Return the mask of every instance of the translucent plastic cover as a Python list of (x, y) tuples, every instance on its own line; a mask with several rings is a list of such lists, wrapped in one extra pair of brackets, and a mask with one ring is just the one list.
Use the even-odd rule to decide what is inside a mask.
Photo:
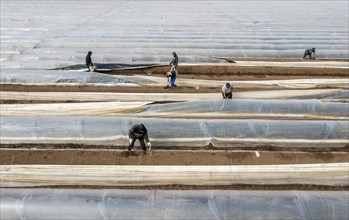
[(345, 220), (348, 216), (349, 195), (348, 191), (292, 191), (241, 191), (203, 190), (199, 191), (187, 190), (175, 191), (171, 190), (167, 191), (155, 190), (150, 191), (142, 190), (102, 190), (44, 189), (1, 189), (0, 219), (128, 219), (242, 219), (312, 219), (316, 220), (325, 219)]
[(205, 116), (208, 117), (211, 115), (217, 117), (221, 116), (230, 117), (256, 116), (271, 117), (275, 116), (286, 117), (303, 117), (305, 118), (314, 116), (318, 116), (319, 118), (329, 116), (340, 119), (340, 118), (344, 119), (349, 117), (349, 103), (333, 103), (323, 102), (316, 100), (271, 100), (243, 99), (235, 99), (233, 100), (218, 100), (198, 101), (174, 103), (167, 104), (153, 105), (140, 114), (143, 115), (165, 116), (172, 117), (186, 117), (190, 116), (195, 117)]
[(268, 141), (289, 142), (338, 143), (348, 143), (349, 135), (349, 123), (345, 121), (309, 121), (305, 120), (301, 121), (279, 120), (240, 120), (214, 119), (210, 120), (190, 119), (154, 119), (132, 118), (106, 117), (81, 117), (75, 116), (40, 117), (2, 116), (1, 121), (1, 143), (74, 143), (97, 144), (104, 144), (120, 146), (126, 146), (128, 143), (128, 131), (133, 125), (142, 123), (147, 127), (150, 140), (157, 146), (202, 146), (211, 143), (215, 146), (228, 146), (239, 141), (250, 141), (259, 142)]
[[(48, 100), (58, 102), (64, 102), (68, 101), (73, 102), (83, 101), (88, 102), (102, 102), (125, 101), (129, 102), (142, 101), (156, 102), (191, 101), (195, 101), (213, 99), (222, 99), (222, 94), (218, 91), (215, 93), (112, 93), (90, 92), (76, 92), (72, 93), (68, 92), (22, 92), (0, 91), (0, 100), (21, 100), (46, 101)], [(234, 92), (233, 95), (234, 99), (324, 99), (327, 101), (336, 101), (340, 99), (349, 100), (349, 90), (329, 89), (310, 89), (306, 90), (281, 90), (263, 91), (241, 92)]]
[(167, 63), (171, 60), (171, 52), (176, 51), (180, 58), (180, 62), (215, 62), (220, 57), (269, 57), (273, 58), (290, 57), (302, 58), (305, 49), (316, 47), (316, 57), (323, 58), (348, 58), (348, 1), (237, 1), (175, 1), (96, 1), (87, 3), (81, 0), (67, 3), (63, 1), (16, 1), (2, 0), (1, 5), (1, 68), (44, 69), (57, 68), (84, 62), (88, 50), (93, 51), (93, 63), (132, 63), (136, 62)]
[(220, 99), (218, 100), (194, 101), (161, 104), (146, 102), (99, 102), (77, 103), (22, 104), (1, 104), (0, 109), (2, 115), (38, 115), (42, 116), (59, 115), (75, 115), (82, 116), (86, 115), (115, 116), (129, 116), (146, 117), (169, 118), (247, 118), (261, 118), (266, 119), (270, 118), (309, 119), (323, 119), (344, 120), (349, 119), (349, 103), (345, 103), (323, 102), (315, 100), (268, 100), (240, 99), (226, 100)]
[[(13, 84), (38, 84), (42, 85), (49, 84), (87, 84), (91, 85), (120, 86), (135, 86), (139, 85), (148, 86), (154, 86), (163, 87), (167, 82), (164, 77), (157, 77), (145, 75), (111, 75), (100, 73), (96, 73), (61, 70), (63, 71), (53, 70), (10, 70), (1, 70), (0, 77), (0, 83)], [(338, 79), (313, 78), (311, 79), (274, 80), (248, 81), (234, 81), (232, 82), (235, 88), (254, 88), (262, 87), (265, 89), (296, 88), (300, 89), (323, 88), (343, 88), (348, 89), (349, 79), (344, 78)], [(189, 80), (184, 78), (179, 78), (177, 81), (179, 86), (184, 87), (186, 86), (199, 88), (202, 87), (217, 87), (217, 91), (220, 92), (222, 85), (227, 81), (193, 79)]]
[(23, 84), (88, 84), (99, 85), (99, 84), (112, 86), (113, 85), (126, 85), (124, 86), (131, 85), (136, 86), (136, 85), (124, 79), (118, 78), (104, 74), (89, 72), (67, 71), (46, 70), (42, 71), (38, 70), (14, 71), (8, 71), (4, 70), (6, 71), (1, 71), (0, 78), (0, 83)]

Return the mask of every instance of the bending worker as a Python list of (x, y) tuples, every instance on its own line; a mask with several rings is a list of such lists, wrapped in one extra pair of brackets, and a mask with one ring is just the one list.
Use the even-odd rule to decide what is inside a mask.
[(309, 57), (309, 59), (315, 59), (315, 48), (311, 48), (313, 49), (306, 49), (304, 53), (303, 59), (305, 59), (308, 55)]
[[(144, 152), (145, 150), (146, 152), (146, 145), (150, 148), (149, 149), (151, 148), (151, 144), (148, 137), (147, 130), (143, 124), (133, 125), (132, 127), (129, 131), (129, 144), (128, 151), (130, 152), (133, 147), (136, 140), (138, 139)], [(147, 143), (145, 146), (145, 140)]]
[(228, 82), (226, 83), (222, 86), (222, 95), (224, 99), (232, 99), (232, 95), (233, 87), (231, 83)]

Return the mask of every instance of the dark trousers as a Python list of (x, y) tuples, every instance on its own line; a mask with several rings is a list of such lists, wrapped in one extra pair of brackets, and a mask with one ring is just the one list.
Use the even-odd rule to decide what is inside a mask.
[(170, 85), (171, 87), (175, 87), (176, 75), (175, 75), (171, 77), (170, 80)]
[(232, 99), (232, 92), (228, 93), (225, 93), (225, 97), (224, 94), (222, 91), (222, 95), (224, 99), (226, 96), (226, 99)]
[(128, 150), (131, 150), (133, 148), (134, 144), (137, 139), (140, 141), (141, 146), (144, 152), (145, 150), (146, 152), (146, 147), (144, 138), (143, 136), (138, 138), (135, 135), (131, 133), (129, 133), (129, 145)]
[(304, 60), (308, 55), (311, 60), (312, 58), (312, 53), (305, 52), (303, 58)]

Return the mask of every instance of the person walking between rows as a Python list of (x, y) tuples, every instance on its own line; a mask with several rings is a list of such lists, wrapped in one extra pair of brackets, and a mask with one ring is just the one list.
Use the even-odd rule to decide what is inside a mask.
[(309, 57), (309, 59), (315, 59), (315, 48), (311, 48), (313, 49), (306, 49), (304, 53), (303, 59), (305, 59), (308, 55)]
[[(151, 149), (151, 143), (150, 143), (148, 135), (147, 130), (143, 124), (139, 124), (132, 126), (132, 127), (129, 131), (129, 135), (128, 133), (129, 139), (129, 145), (128, 150), (130, 153), (132, 149), (136, 140), (138, 139), (141, 145), (143, 151), (146, 151), (146, 145)], [(145, 143), (146, 140), (146, 144)]]
[(88, 69), (90, 72), (94, 72), (96, 71), (96, 67), (95, 66), (92, 62), (92, 61), (91, 57), (92, 53), (91, 51), (88, 51), (88, 53), (86, 57), (86, 65)]
[(222, 87), (222, 95), (224, 99), (232, 99), (232, 97), (233, 85), (230, 83), (229, 82), (225, 83)]

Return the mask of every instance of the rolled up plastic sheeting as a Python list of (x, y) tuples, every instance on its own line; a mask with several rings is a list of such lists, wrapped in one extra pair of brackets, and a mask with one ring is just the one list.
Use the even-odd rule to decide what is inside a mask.
[(346, 219), (348, 215), (348, 192), (334, 191), (257, 191), (199, 190), (124, 190), (66, 189), (1, 189), (0, 202), (0, 215), (1, 219), (84, 219), (192, 219), (282, 219), (286, 217), (292, 219), (312, 219), (316, 220), (327, 219)]
[(22, 116), (2, 116), (1, 121), (1, 143), (73, 143), (103, 145), (126, 146), (128, 143), (128, 130), (135, 124), (143, 123), (147, 128), (150, 139), (155, 146), (194, 146), (201, 147), (210, 143), (218, 147), (226, 147), (238, 141), (263, 143), (264, 142), (315, 143), (333, 143), (348, 144), (349, 140), (349, 123), (346, 121), (312, 121), (304, 120), (300, 121), (280, 120), (241, 120), (213, 119), (209, 120), (189, 119), (159, 119), (107, 117), (94, 117), (62, 116), (58, 117)]
[[(80, 102), (84, 101), (93, 102), (129, 101), (147, 101), (152, 102), (159, 101), (163, 102), (170, 101), (189, 101), (213, 99), (221, 99), (222, 97), (221, 93), (145, 93), (147, 94), (139, 93), (112, 93), (90, 92), (44, 92), (46, 93), (38, 92), (22, 92), (0, 91), (0, 100), (25, 101), (36, 101), (59, 102), (73, 101)], [(331, 89), (317, 89), (313, 90), (282, 90), (250, 92), (233, 92), (233, 98), (244, 99), (322, 99), (326, 99), (326, 101), (336, 101), (337, 98), (349, 99), (349, 90)]]

